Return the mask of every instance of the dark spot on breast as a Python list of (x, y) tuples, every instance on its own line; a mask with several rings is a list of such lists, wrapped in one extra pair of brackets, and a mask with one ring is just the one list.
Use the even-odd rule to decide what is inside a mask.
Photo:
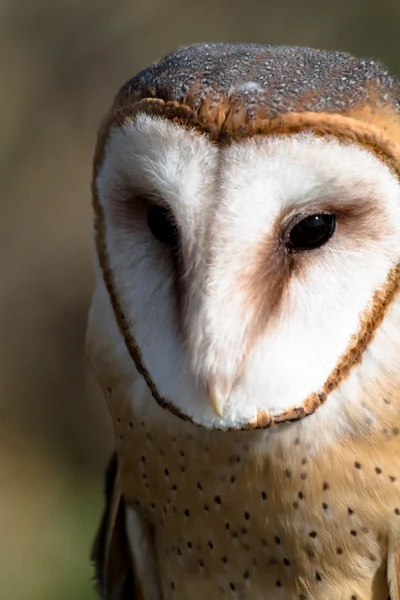
[(233, 456), (229, 457), (228, 461), (230, 465), (236, 464), (240, 463), (241, 460), (240, 455), (231, 455)]
[(314, 539), (317, 537), (317, 533), (315, 531), (311, 531), (309, 534), (310, 537)]

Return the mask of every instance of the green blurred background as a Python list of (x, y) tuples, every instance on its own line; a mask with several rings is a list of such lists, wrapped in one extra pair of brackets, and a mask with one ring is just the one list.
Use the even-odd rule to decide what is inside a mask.
[(309, 46), (344, 50), (384, 61), (391, 70), (400, 73), (400, 0), (351, 1), (293, 0), (185, 0), (140, 0), (0, 0), (0, 57), (1, 75), (0, 98), (0, 208), (1, 280), (0, 307), (0, 600), (94, 600), (89, 550), (101, 511), (103, 470), (113, 442), (105, 405), (85, 364), (84, 349), (85, 322), (93, 283), (91, 271), (91, 202), (90, 193), (91, 161), (97, 126), (119, 86), (140, 69), (181, 44), (203, 41), (236, 41)]

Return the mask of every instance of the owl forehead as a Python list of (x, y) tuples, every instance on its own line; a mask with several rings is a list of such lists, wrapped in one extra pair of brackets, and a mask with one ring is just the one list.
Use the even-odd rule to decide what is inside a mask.
[(199, 221), (204, 222), (205, 212), (208, 208), (213, 215), (217, 212), (227, 215), (242, 227), (253, 224), (252, 233), (259, 223), (273, 222), (283, 211), (289, 219), (292, 213), (312, 207), (323, 209), (325, 204), (342, 206), (347, 203), (362, 202), (367, 198), (392, 204), (395, 211), (397, 199), (397, 180), (387, 167), (369, 151), (356, 144), (344, 144), (333, 138), (316, 137), (311, 132), (282, 136), (258, 136), (238, 141), (227, 146), (217, 147), (206, 135), (159, 117), (140, 114), (133, 118), (127, 118), (123, 124), (110, 130), (103, 164), (98, 176), (103, 198), (109, 197), (119, 180), (123, 180), (127, 186), (132, 188), (132, 199), (137, 194), (144, 195), (168, 206), (183, 227), (191, 227)]

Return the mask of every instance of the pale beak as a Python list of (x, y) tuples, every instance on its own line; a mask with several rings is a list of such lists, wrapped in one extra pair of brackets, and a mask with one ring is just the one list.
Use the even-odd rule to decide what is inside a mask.
[(207, 384), (208, 392), (211, 404), (213, 409), (217, 416), (222, 417), (224, 412), (225, 407), (228, 399), (231, 392), (232, 386), (228, 381), (223, 378), (219, 378), (218, 376), (211, 376), (208, 380)]

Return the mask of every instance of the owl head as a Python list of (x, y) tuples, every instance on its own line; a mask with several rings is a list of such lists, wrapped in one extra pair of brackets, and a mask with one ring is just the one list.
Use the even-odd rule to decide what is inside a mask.
[[(394, 347), (393, 330), (400, 257), (400, 86), (379, 64), (340, 53), (298, 48), (227, 44), (204, 44), (182, 48), (138, 74), (121, 89), (100, 129), (94, 163), (93, 187), (97, 251), (102, 274), (120, 331), (131, 357), (131, 368), (145, 378), (155, 401), (178, 416), (207, 428), (238, 429), (260, 427), (304, 417), (341, 396), (348, 380), (361, 372), (381, 333), (389, 355)], [(378, 366), (390, 377), (390, 366), (384, 362)]]

